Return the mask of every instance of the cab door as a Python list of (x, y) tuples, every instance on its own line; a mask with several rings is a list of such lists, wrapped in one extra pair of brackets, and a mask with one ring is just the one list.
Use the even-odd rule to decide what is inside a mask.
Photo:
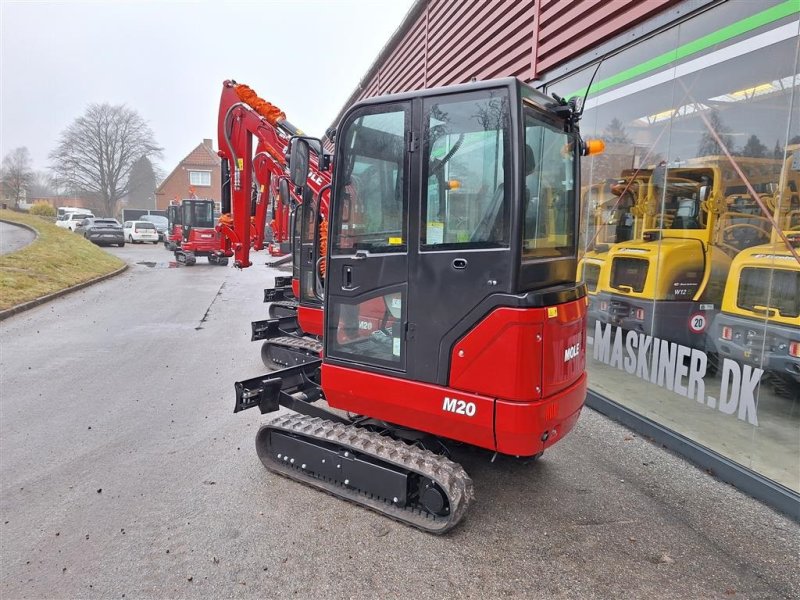
[(409, 144), (411, 140), (411, 104), (405, 101), (386, 105), (361, 107), (346, 119), (338, 136), (335, 180), (329, 234), (329, 261), (325, 286), (326, 308), (325, 360), (351, 367), (365, 366), (369, 370), (388, 370), (401, 376), (407, 367), (408, 353), (405, 337), (405, 324), (407, 316), (408, 284)]
[(425, 97), (422, 105), (421, 184), (417, 205), (419, 229), (412, 243), (409, 278), (410, 291), (408, 324), (409, 336), (415, 347), (409, 373), (414, 380), (447, 385), (452, 345), (486, 315), (474, 313), (489, 296), (512, 291), (511, 241), (513, 196), (516, 192), (512, 155), (515, 150), (508, 87), (500, 87), (459, 94)]

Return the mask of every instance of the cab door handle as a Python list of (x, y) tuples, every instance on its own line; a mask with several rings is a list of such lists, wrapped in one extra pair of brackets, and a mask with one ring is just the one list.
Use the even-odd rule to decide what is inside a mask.
[(343, 266), (343, 278), (342, 289), (353, 289), (353, 270), (351, 266)]

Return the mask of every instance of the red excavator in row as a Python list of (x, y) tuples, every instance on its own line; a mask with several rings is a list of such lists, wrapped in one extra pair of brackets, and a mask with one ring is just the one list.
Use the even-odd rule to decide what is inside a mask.
[[(178, 262), (188, 265), (195, 264), (197, 256), (206, 256), (211, 263), (225, 266), (232, 255), (238, 268), (250, 266), (249, 251), (264, 249), (266, 239), (266, 222), (268, 207), (272, 207), (273, 242), (270, 246), (270, 253), (280, 255), (288, 235), (289, 212), (300, 198), (292, 199), (285, 181), (281, 204), (276, 201), (281, 178), (285, 179), (286, 157), (290, 137), (300, 133), (276, 107), (261, 99), (249, 87), (230, 81), (225, 83), (220, 103), (218, 127), (221, 163), (222, 187), (221, 216), (215, 220), (214, 201), (199, 199), (192, 192), (189, 198), (169, 206), (170, 235), (166, 243), (167, 248), (174, 251)], [(318, 191), (330, 182), (328, 174), (311, 180), (319, 182), (310, 189)], [(288, 297), (285, 303), (293, 314), (295, 303)], [(231, 202), (241, 207), (233, 214)], [(258, 145), (253, 153), (253, 138)]]
[[(447, 442), (455, 441), (514, 456), (536, 457), (567, 434), (576, 422), (585, 399), (586, 289), (574, 280), (577, 261), (580, 157), (599, 147), (580, 138), (575, 102), (550, 98), (513, 78), (373, 98), (350, 107), (337, 129), (329, 203), (308, 179), (309, 167), (324, 172), (330, 163), (319, 141), (295, 134), (288, 139), (290, 182), (302, 199), (293, 216), (293, 254), (301, 324), (304, 309), (315, 310), (321, 317), (321, 353), (294, 354), (295, 364), (236, 384), (235, 412), (255, 407), (264, 413), (290, 408), (258, 430), (256, 452), (269, 470), (367, 507), (428, 532), (443, 533), (461, 520), (473, 495), (472, 482), (461, 466), (447, 458)], [(227, 158), (239, 168), (239, 185), (230, 189), (234, 237), (249, 233), (248, 160), (251, 150), (245, 144), (245, 152)], [(248, 266), (247, 247), (233, 245), (238, 265)], [(228, 129), (219, 139), (232, 139)]]
[[(309, 141), (314, 153), (310, 156), (308, 182), (303, 189), (290, 185), (286, 170), (290, 139), (303, 135), (277, 107), (262, 99), (249, 86), (226, 80), (221, 94), (218, 122), (218, 136), (223, 169), (222, 212), (230, 214), (219, 228), (237, 267), (244, 268), (250, 265), (250, 246), (243, 240), (252, 214), (253, 250), (263, 248), (267, 204), (273, 207), (273, 243), (269, 249), (275, 255), (274, 245), (292, 234), (299, 239), (302, 220), (300, 208), (303, 204), (317, 203), (314, 218), (321, 224), (327, 223), (332, 158), (316, 140)], [(293, 245), (293, 276), (276, 278), (275, 287), (265, 290), (264, 301), (269, 303), (270, 319), (252, 322), (252, 340), (263, 340), (261, 353), (264, 363), (272, 368), (297, 364), (310, 356), (317, 358), (322, 348), (322, 281), (324, 277), (324, 264), (318, 251), (311, 253), (310, 243), (324, 244), (324, 239), (308, 242), (298, 242)], [(311, 238), (320, 233), (318, 225), (308, 225)], [(305, 282), (301, 287), (300, 264), (305, 264)], [(297, 299), (303, 294), (306, 300), (301, 306)]]
[(221, 242), (222, 238), (216, 229), (215, 204), (213, 200), (203, 199), (197, 199), (194, 190), (190, 190), (189, 197), (179, 202), (176, 198), (167, 208), (168, 229), (164, 243), (166, 249), (174, 253), (176, 261), (187, 266), (195, 265), (197, 257), (207, 257), (209, 263), (223, 266), (227, 265), (229, 256)]

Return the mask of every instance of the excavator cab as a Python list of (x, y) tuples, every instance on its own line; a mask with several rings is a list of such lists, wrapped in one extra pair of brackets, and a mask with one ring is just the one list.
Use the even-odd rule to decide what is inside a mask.
[(193, 239), (192, 231), (197, 230), (199, 234), (203, 230), (213, 229), (215, 224), (214, 211), (214, 202), (209, 200), (183, 200), (181, 207), (181, 218), (183, 230), (183, 242), (186, 243)]
[[(537, 419), (543, 403), (559, 402), (554, 428), (566, 433), (576, 418), (584, 397), (585, 287), (574, 282), (578, 233), (577, 188), (580, 139), (575, 125), (552, 108), (557, 103), (513, 79), (437, 91), (419, 92), (366, 101), (350, 111), (338, 127), (324, 296), (325, 316), (323, 374), (328, 402), (336, 407), (515, 454), (535, 455), (548, 444), (544, 422), (540, 431), (504, 436), (502, 430), (520, 410)], [(321, 292), (314, 279), (321, 256), (314, 240), (316, 202), (303, 200), (299, 270), (301, 299)], [(442, 399), (458, 392), (470, 398), (479, 417), (466, 424), (441, 407)], [(302, 184), (309, 146), (299, 139), (293, 141), (290, 167), (295, 184)], [(570, 348), (576, 349), (574, 359), (563, 359)]]

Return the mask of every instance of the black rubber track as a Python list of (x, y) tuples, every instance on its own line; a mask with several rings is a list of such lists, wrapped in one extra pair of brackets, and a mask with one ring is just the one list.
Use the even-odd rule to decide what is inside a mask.
[[(400, 522), (430, 533), (443, 534), (457, 525), (464, 516), (474, 495), (472, 480), (461, 466), (444, 457), (431, 452), (352, 425), (346, 425), (304, 415), (292, 414), (278, 417), (261, 427), (256, 437), (256, 450), (262, 462), (268, 470), (378, 512)], [(445, 493), (450, 509), (448, 516), (435, 516), (419, 507), (399, 507), (394, 505), (391, 499), (379, 497), (314, 474), (279, 460), (270, 452), (269, 441), (271, 431), (283, 432), (311, 442), (318, 440), (335, 445), (345, 451), (350, 451), (428, 478), (437, 483)]]

